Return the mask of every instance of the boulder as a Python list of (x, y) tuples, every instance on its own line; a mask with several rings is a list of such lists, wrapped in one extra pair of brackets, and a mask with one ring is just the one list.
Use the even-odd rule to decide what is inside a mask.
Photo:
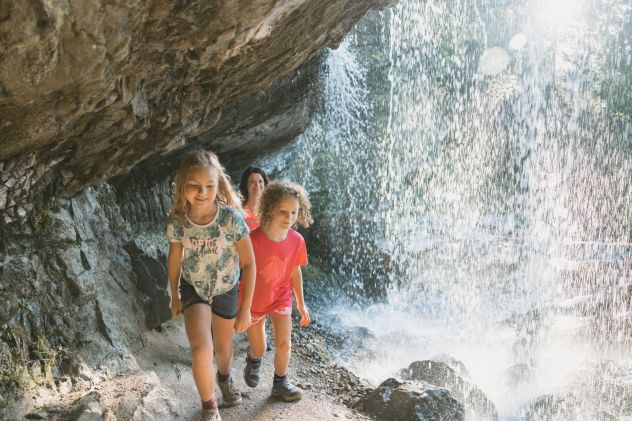
[[(463, 403), (468, 414), (468, 418), (473, 417), (480, 420), (498, 420), (498, 415), (495, 406), (487, 397), (481, 389), (477, 386), (458, 373), (456, 369), (451, 364), (441, 361), (426, 360), (412, 362), (408, 368), (402, 371), (402, 378), (423, 384), (427, 383), (448, 389), (451, 393), (458, 401)], [(467, 371), (464, 365), (453, 362), (462, 373)], [(450, 359), (454, 361), (459, 361), (452, 358)]]
[(393, 378), (389, 378), (358, 402), (358, 407), (364, 412), (378, 420), (390, 421), (388, 420), (451, 421), (464, 420), (465, 413), (464, 406), (455, 399), (447, 389), (421, 383), (401, 382)]

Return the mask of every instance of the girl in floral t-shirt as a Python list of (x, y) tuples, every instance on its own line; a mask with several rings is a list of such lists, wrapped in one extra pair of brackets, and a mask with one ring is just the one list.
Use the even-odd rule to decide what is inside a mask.
[[(250, 310), (254, 283), (255, 265), (249, 230), (243, 218), (241, 206), (219, 161), (213, 153), (206, 151), (198, 151), (185, 156), (176, 175), (175, 193), (167, 227), (167, 236), (169, 240), (168, 274), (171, 291), (171, 308), (173, 316), (183, 313), (186, 331), (191, 346), (193, 375), (202, 403), (201, 419), (219, 421), (220, 417), (215, 392), (215, 378), (212, 364), (214, 351), (217, 365), (217, 380), (226, 406), (241, 404), (241, 394), (234, 386), (230, 374), (233, 356), (232, 339), (234, 332), (244, 332), (251, 323)], [(238, 307), (240, 275), (241, 272), (242, 297), (241, 306)]]

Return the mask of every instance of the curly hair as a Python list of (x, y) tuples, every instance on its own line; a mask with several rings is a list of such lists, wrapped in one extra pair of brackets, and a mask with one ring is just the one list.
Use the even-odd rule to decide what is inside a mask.
[(299, 210), (296, 222), (303, 227), (306, 228), (314, 222), (311, 213), (311, 204), (307, 193), (303, 187), (295, 183), (287, 181), (273, 181), (264, 189), (259, 208), (259, 213), (260, 223), (263, 227), (271, 222), (274, 212), (278, 207), (281, 201), (286, 198), (293, 198), (297, 200), (299, 204)]
[(269, 179), (266, 173), (262, 168), (254, 166), (248, 166), (242, 174), (240, 182), (239, 189), (243, 199), (242, 201), (242, 205), (246, 204), (248, 200), (248, 180), (250, 176), (254, 173), (261, 175), (264, 181), (264, 187), (269, 184)]
[(181, 162), (174, 181), (175, 189), (174, 196), (171, 209), (168, 216), (180, 224), (184, 224), (190, 205), (186, 200), (185, 195), (185, 186), (188, 179), (190, 170), (195, 167), (209, 167), (216, 170), (218, 177), (218, 187), (216, 200), (220, 203), (227, 205), (236, 209), (243, 214), (243, 210), (237, 194), (235, 192), (230, 182), (230, 178), (226, 173), (217, 156), (213, 152), (202, 150), (195, 150), (186, 155)]

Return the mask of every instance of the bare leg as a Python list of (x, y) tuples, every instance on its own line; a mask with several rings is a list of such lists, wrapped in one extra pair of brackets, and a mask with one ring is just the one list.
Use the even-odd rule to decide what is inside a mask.
[(184, 311), (184, 316), (186, 332), (190, 343), (192, 356), (192, 369), (193, 375), (200, 397), (203, 402), (215, 398), (215, 383), (213, 369), (213, 340), (211, 330), (211, 319), (212, 313), (210, 307), (205, 304), (193, 304)]
[(266, 350), (266, 345), (265, 328), (266, 318), (263, 318), (259, 323), (250, 327), (247, 331), (248, 338), (249, 344), (249, 352), (250, 356), (256, 359), (261, 358), (264, 354)]
[(234, 332), (234, 327), (235, 319), (225, 319), (213, 314), (212, 316), (213, 338), (213, 342), (215, 349), (216, 364), (219, 372), (224, 375), (229, 375), (232, 364), (233, 354), (233, 345), (232, 341)]
[(284, 316), (276, 313), (271, 313), (270, 316), (274, 332), (275, 342), (275, 355), (274, 360), (275, 374), (278, 376), (286, 376), (291, 352), (291, 334), (292, 326), (291, 317)]

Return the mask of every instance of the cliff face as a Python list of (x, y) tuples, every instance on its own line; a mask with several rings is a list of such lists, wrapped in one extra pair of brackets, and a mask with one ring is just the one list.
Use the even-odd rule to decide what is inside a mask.
[(391, 0), (335, 0), (323, 2), (305, 0), (129, 1), (0, 1), (0, 237), (0, 416), (17, 419), (55, 396), (136, 368), (133, 351), (143, 346), (146, 329), (156, 327), (167, 318), (163, 240), (141, 232), (158, 228), (167, 205), (169, 178), (183, 153), (197, 146), (215, 150), (234, 176), (251, 160), (289, 143), (307, 127), (318, 102), (322, 47), (334, 47), (367, 11), (388, 6)]
[[(242, 123), (255, 128), (258, 118), (238, 105), (241, 100), (267, 87), (276, 79), (299, 67), (325, 46), (335, 47), (349, 30), (369, 9), (386, 7), (390, 0), (316, 2), (307, 0), (205, 1), (112, 1), (52, 2), (37, 0), (26, 2), (1, 2), (0, 13), (0, 135), (3, 146), (0, 150), (0, 209), (7, 224), (23, 218), (31, 209), (32, 198), (42, 192), (58, 194), (76, 193), (86, 186), (126, 173), (150, 157), (168, 153), (222, 132), (226, 136), (234, 127), (226, 117), (241, 112)], [(245, 141), (233, 142), (228, 135), (226, 143), (215, 144), (226, 154), (246, 152), (257, 145), (259, 138), (252, 136)], [(286, 141), (292, 137), (286, 134), (276, 139)]]

